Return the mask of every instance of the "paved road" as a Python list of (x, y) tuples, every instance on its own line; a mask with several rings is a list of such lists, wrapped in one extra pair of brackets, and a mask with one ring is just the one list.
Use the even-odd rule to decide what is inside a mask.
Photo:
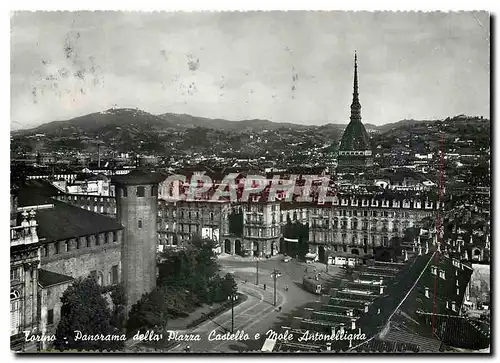
[[(238, 290), (246, 294), (249, 298), (234, 309), (234, 332), (242, 331), (248, 335), (248, 340), (244, 341), (227, 340), (209, 340), (209, 334), (215, 339), (218, 333), (220, 338), (226, 331), (221, 326), (231, 331), (231, 314), (230, 310), (196, 328), (181, 333), (199, 334), (201, 341), (182, 342), (170, 351), (182, 352), (188, 344), (193, 352), (235, 352), (247, 349), (247, 345), (260, 349), (262, 339), (255, 339), (255, 334), (265, 335), (268, 330), (272, 328), (278, 318), (293, 311), (298, 307), (318, 299), (318, 296), (305, 291), (302, 287), (302, 280), (306, 265), (293, 260), (286, 263), (279, 259), (263, 260), (259, 262), (259, 286), (256, 285), (256, 261), (227, 259), (219, 259), (223, 271), (232, 273), (238, 283)], [(279, 312), (273, 305), (274, 295), (272, 272), (275, 268), (281, 272), (281, 277), (277, 278), (276, 290), (277, 306), (282, 308)], [(340, 268), (332, 267), (328, 270), (332, 276), (340, 272)], [(325, 266), (318, 264), (317, 269), (324, 272)], [(285, 286), (288, 286), (288, 291), (285, 291)], [(266, 290), (262, 287), (266, 283)], [(314, 266), (308, 265), (309, 269)]]
[[(259, 333), (262, 334), (260, 323), (265, 320), (272, 321), (278, 314), (277, 309), (273, 304), (274, 293), (272, 289), (263, 289), (252, 284), (238, 283), (238, 290), (246, 294), (248, 299), (234, 308), (234, 327), (235, 339), (238, 331), (242, 331), (247, 334), (250, 340), (255, 338), (255, 334)], [(201, 341), (192, 341), (180, 343), (169, 351), (174, 352), (182, 352), (188, 344), (191, 348), (191, 352), (229, 352), (235, 350), (231, 345), (237, 344), (236, 340), (217, 340), (217, 335), (221, 338), (231, 330), (231, 310), (224, 313), (194, 329), (177, 332), (180, 334), (196, 334), (200, 337)], [(287, 296), (281, 291), (277, 290), (277, 307), (287, 303)]]

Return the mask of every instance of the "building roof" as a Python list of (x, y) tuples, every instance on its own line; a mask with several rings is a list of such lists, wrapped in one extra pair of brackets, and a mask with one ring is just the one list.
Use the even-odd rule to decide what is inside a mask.
[(42, 269), (39, 270), (38, 281), (39, 285), (43, 288), (45, 288), (66, 283), (68, 283), (74, 280), (73, 277), (57, 273)]
[(158, 184), (166, 178), (166, 175), (159, 173), (153, 172), (149, 172), (142, 170), (135, 169), (128, 174), (122, 175), (117, 175), (113, 176), (111, 180), (113, 184), (124, 185), (143, 185)]
[(123, 228), (116, 220), (66, 203), (55, 200), (48, 196), (36, 194), (35, 190), (32, 189), (28, 190), (21, 190), (18, 199), (18, 207), (53, 204), (54, 208), (38, 210), (35, 217), (38, 223), (37, 232), (40, 239), (44, 239), (43, 242), (47, 242), (63, 240), (107, 232), (119, 230)]
[(370, 142), (370, 138), (364, 126), (361, 121), (357, 120), (352, 120), (348, 125), (344, 131), (340, 144), (339, 151), (360, 151), (371, 150)]

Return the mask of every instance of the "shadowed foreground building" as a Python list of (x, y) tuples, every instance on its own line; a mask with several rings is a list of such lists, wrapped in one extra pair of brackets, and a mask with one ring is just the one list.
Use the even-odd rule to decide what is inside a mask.
[(56, 200), (49, 194), (57, 193), (57, 189), (47, 191), (42, 188), (22, 188), (11, 200), (12, 215), (11, 223), (11, 347), (15, 350), (27, 350), (48, 347), (48, 341), (38, 346), (26, 344), (23, 331), (28, 331), (32, 334), (43, 334), (47, 336), (55, 333), (61, 314), (61, 296), (74, 279), (93, 275), (101, 286), (111, 286), (120, 282), (122, 226), (113, 219)]
[(33, 182), (11, 195), (11, 346), (13, 350), (28, 350), (48, 348), (51, 342), (40, 344), (26, 344), (23, 331), (47, 336), (54, 334), (61, 317), (61, 296), (75, 279), (94, 276), (100, 286), (113, 286), (123, 281), (128, 308), (145, 293), (152, 290), (156, 282), (157, 217), (157, 176), (135, 171), (125, 176), (117, 177), (114, 181), (117, 188), (116, 204), (118, 220), (58, 200), (61, 191), (47, 183)]
[[(374, 261), (372, 264), (355, 267), (352, 271), (336, 278), (327, 289), (322, 291), (320, 299), (301, 312), (293, 316), (282, 329), (291, 332), (295, 339), (276, 341), (276, 350), (289, 352), (306, 351), (412, 353), (452, 351), (456, 349), (477, 350), (487, 349), (491, 343), (489, 325), (460, 314), (467, 298), (472, 268), (467, 261), (463, 261), (455, 254), (440, 251), (440, 247), (432, 244), (433, 238), (428, 236), (403, 244), (404, 256), (400, 256), (395, 262)], [(365, 334), (361, 339), (330, 340), (325, 339), (301, 341), (296, 338), (304, 336), (307, 331), (311, 334), (319, 333), (328, 336), (339, 334)]]

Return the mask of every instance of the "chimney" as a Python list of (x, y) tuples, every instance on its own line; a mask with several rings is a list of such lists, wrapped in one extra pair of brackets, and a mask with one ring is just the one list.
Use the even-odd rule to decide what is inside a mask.
[(456, 294), (459, 295), (460, 295), (460, 290), (458, 287), (456, 290)]
[(437, 275), (437, 267), (433, 265), (431, 267), (431, 274), (436, 275)]
[(377, 314), (379, 315), (381, 312), (380, 308), (378, 308)]
[(418, 255), (421, 256), (422, 254), (422, 247), (423, 246), (419, 245), (419, 250)]
[(381, 296), (384, 292), (384, 286), (382, 285), (380, 285), (380, 291), (379, 292)]
[(98, 166), (99, 170), (101, 166), (101, 162), (100, 159), (101, 161), (100, 154), (100, 145), (98, 145)]
[(449, 309), (449, 301), (446, 301), (446, 309)]
[(379, 279), (379, 284), (382, 285), (383, 283), (383, 279), (382, 275)]
[(367, 313), (369, 309), (369, 304), (366, 303), (364, 306), (364, 312)]
[(351, 321), (351, 330), (355, 330), (356, 328), (356, 321), (357, 320), (353, 319)]
[(452, 311), (454, 311), (455, 313), (456, 309), (456, 302), (454, 301), (452, 301)]
[(427, 287), (425, 287), (425, 297), (428, 298), (429, 298), (429, 288)]
[(326, 349), (327, 351), (331, 351), (331, 342), (327, 342), (326, 345)]
[(425, 254), (428, 254), (429, 252), (429, 244), (430, 243), (426, 242), (426, 249)]
[(459, 287), (459, 282), (457, 278), (456, 282), (456, 286)]
[(406, 249), (404, 252), (404, 260), (405, 262), (408, 261), (408, 254)]

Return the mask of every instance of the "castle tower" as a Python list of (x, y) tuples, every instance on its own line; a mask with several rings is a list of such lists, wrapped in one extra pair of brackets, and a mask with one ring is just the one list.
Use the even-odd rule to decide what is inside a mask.
[(355, 52), (354, 67), (354, 74), (353, 97), (352, 103), (350, 107), (351, 111), (350, 121), (344, 132), (339, 146), (338, 159), (338, 165), (340, 169), (364, 167), (373, 165), (373, 161), (372, 152), (370, 144), (370, 138), (361, 120), (361, 105), (359, 100), (358, 81), (357, 56)]
[(127, 302), (127, 313), (132, 305), (136, 303), (144, 293), (152, 291), (156, 284), (156, 278), (157, 224), (157, 209), (158, 183), (162, 180), (161, 176), (148, 173), (134, 169), (130, 174), (113, 176), (112, 182), (115, 186), (115, 195), (117, 207), (117, 219), (124, 227), (121, 255), (122, 267), (122, 281), (125, 291), (125, 295)]

